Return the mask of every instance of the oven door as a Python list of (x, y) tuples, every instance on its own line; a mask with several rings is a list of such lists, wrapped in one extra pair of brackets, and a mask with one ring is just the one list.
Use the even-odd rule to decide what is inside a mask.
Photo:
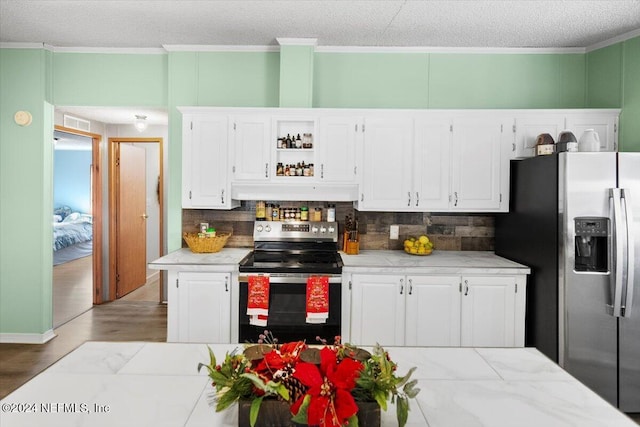
[(306, 322), (306, 285), (309, 274), (269, 274), (270, 291), (267, 327), (250, 325), (247, 313), (248, 289), (248, 275), (244, 274), (239, 277), (239, 342), (257, 342), (260, 334), (267, 330), (280, 342), (298, 341), (304, 340), (309, 344), (318, 344), (317, 336), (332, 344), (335, 337), (341, 335), (341, 275), (327, 275), (329, 279), (329, 314), (326, 323), (312, 324)]

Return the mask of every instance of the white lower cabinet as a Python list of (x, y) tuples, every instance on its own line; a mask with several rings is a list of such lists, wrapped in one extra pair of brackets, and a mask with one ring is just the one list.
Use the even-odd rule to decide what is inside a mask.
[(524, 346), (524, 316), (526, 276), (434, 275), (352, 274), (349, 279), (351, 290), (351, 315), (349, 333), (349, 340), (356, 345), (373, 345), (377, 343), (389, 346), (428, 346), (519, 347)]
[(190, 342), (231, 343), (231, 273), (191, 272), (174, 272), (170, 271), (168, 279), (168, 299), (167, 342)]

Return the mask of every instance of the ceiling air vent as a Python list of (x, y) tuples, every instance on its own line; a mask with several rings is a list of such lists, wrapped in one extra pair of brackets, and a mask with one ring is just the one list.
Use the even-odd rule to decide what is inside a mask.
[(64, 113), (63, 118), (64, 127), (75, 129), (87, 132), (90, 132), (90, 121), (65, 114)]

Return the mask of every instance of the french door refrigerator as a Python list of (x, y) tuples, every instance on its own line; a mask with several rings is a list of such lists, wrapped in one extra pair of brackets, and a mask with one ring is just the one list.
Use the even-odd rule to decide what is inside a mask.
[(525, 344), (537, 348), (611, 403), (626, 412), (640, 412), (640, 153), (584, 152), (564, 152), (559, 154), (511, 161), (510, 213), (496, 215), (495, 253), (531, 267), (528, 287)]

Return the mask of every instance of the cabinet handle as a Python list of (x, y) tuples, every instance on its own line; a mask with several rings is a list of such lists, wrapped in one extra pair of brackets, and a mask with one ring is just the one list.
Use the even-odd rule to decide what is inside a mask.
[(221, 191), (221, 204), (225, 205), (223, 204), (225, 203), (224, 200), (224, 194), (225, 190), (223, 188)]
[(469, 287), (468, 282), (467, 280), (464, 281), (465, 285), (465, 291), (464, 295), (467, 296), (469, 291)]
[(325, 178), (324, 177), (324, 164), (321, 164), (321, 179)]
[(416, 203), (415, 205), (416, 207), (419, 206), (419, 194), (420, 193), (416, 192)]
[(410, 279), (408, 280), (409, 284), (409, 295), (412, 295), (412, 279)]
[(265, 163), (265, 176), (267, 179), (269, 175), (268, 174), (268, 168), (269, 164), (267, 163)]
[(456, 192), (454, 192), (454, 206), (457, 206), (458, 202), (458, 193)]
[(361, 202), (365, 201), (364, 200), (364, 195), (365, 194), (361, 193)]
[(406, 206), (411, 206), (411, 194), (412, 193), (408, 192), (408, 205)]
[(402, 295), (404, 291), (404, 279), (400, 279), (400, 283), (401, 287), (400, 290), (400, 294)]
[(228, 292), (229, 291), (228, 286), (228, 278), (225, 278), (225, 292)]

